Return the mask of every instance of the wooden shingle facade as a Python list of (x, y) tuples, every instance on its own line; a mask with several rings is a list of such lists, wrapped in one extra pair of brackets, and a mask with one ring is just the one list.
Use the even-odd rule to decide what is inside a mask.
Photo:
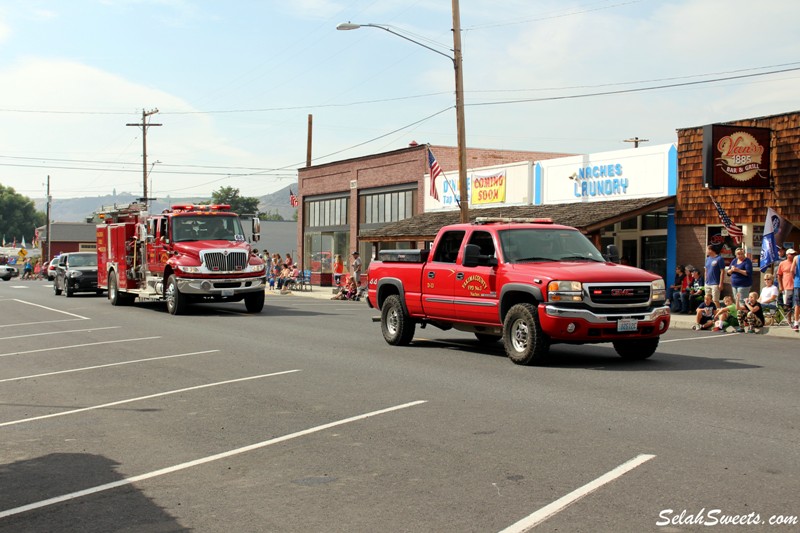
[[(706, 225), (720, 225), (720, 219), (710, 199), (710, 194), (721, 204), (731, 219), (739, 226), (745, 226), (745, 244), (752, 246), (748, 239), (752, 235), (749, 231), (753, 225), (759, 226), (764, 224), (767, 208), (771, 207), (795, 226), (800, 228), (800, 111), (776, 115), (731, 121), (724, 124), (734, 126), (768, 128), (772, 131), (770, 167), (773, 189), (722, 188), (711, 191), (704, 187), (703, 169), (704, 126), (678, 129), (678, 183), (676, 212), (678, 263), (703, 265), (705, 255)], [(796, 229), (791, 236), (796, 243), (798, 234)]]

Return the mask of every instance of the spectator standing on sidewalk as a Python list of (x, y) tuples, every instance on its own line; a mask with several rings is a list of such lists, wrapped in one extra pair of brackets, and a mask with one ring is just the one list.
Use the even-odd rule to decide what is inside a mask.
[(344, 272), (344, 266), (341, 254), (336, 254), (334, 257), (333, 267), (333, 271), (334, 283), (337, 287), (341, 285), (341, 279)]
[(786, 260), (782, 261), (778, 267), (776, 276), (778, 283), (778, 287), (783, 299), (782, 301), (784, 306), (790, 309), (793, 305), (794, 279), (794, 273), (792, 269), (793, 265), (793, 259), (796, 255), (796, 251), (792, 247), (786, 251)]
[(720, 297), (724, 281), (722, 267), (723, 269), (724, 260), (711, 245), (707, 245), (707, 256), (704, 267), (704, 271), (705, 293), (711, 295), (716, 307), (719, 307)]
[(796, 253), (794, 254), (792, 260), (792, 270), (794, 277), (793, 282), (795, 289), (793, 295), (794, 317), (792, 328), (796, 332), (800, 331), (800, 262)]
[(751, 291), (753, 280), (752, 276), (753, 268), (751, 259), (747, 258), (743, 248), (737, 248), (735, 252), (735, 257), (731, 262), (727, 271), (731, 278), (731, 283), (734, 294), (734, 300), (738, 294), (740, 300), (744, 300)]
[(360, 286), (362, 266), (363, 264), (358, 251), (354, 251), (352, 254), (353, 260), (351, 264), (352, 278), (355, 282), (357, 287)]

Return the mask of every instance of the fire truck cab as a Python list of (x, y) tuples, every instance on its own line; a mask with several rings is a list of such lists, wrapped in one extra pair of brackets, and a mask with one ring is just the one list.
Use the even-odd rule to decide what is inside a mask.
[[(136, 299), (165, 301), (170, 315), (183, 314), (190, 303), (207, 301), (244, 301), (248, 313), (258, 313), (263, 309), (266, 283), (265, 262), (255, 254), (245, 236), (241, 220), (226, 204), (212, 205), (177, 204), (159, 214), (148, 213), (143, 204), (134, 204), (106, 209), (95, 214), (101, 223), (97, 225), (96, 234), (98, 262), (98, 289), (107, 289), (109, 299), (114, 306), (125, 305)], [(260, 220), (252, 218), (252, 242), (260, 239)]]

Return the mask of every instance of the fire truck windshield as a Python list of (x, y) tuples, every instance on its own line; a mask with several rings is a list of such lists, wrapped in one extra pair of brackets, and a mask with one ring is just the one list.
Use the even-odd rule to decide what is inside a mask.
[(205, 215), (197, 216), (177, 216), (172, 218), (172, 234), (174, 242), (180, 242), (204, 240), (220, 240), (235, 241), (244, 240), (244, 234), (239, 218), (235, 216)]

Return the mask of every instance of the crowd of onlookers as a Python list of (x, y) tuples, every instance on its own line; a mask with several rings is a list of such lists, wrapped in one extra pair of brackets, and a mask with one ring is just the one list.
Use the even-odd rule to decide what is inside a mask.
[[(780, 260), (763, 274), (763, 283), (760, 292), (753, 291), (754, 279), (753, 264), (743, 248), (737, 248), (734, 257), (728, 266), (713, 246), (708, 246), (706, 259), (702, 273), (692, 265), (679, 265), (676, 269), (673, 284), (668, 287), (667, 299), (673, 313), (695, 315), (695, 330), (727, 331), (730, 327), (737, 332), (758, 333), (766, 325), (777, 325), (785, 321), (795, 331), (800, 330), (800, 290), (795, 290), (796, 286), (800, 288), (800, 270), (795, 249), (779, 249)], [(732, 295), (726, 295), (720, 300), (727, 275), (730, 279)]]
[[(308, 275), (299, 269), (297, 264), (288, 252), (283, 258), (278, 252), (271, 255), (266, 250), (261, 256), (267, 263), (267, 278), (269, 289), (273, 291), (277, 290), (285, 295), (302, 283), (307, 283), (311, 280), (304, 280), (304, 276)], [(337, 293), (331, 299), (344, 300), (358, 300), (363, 296), (364, 288), (361, 284), (361, 276), (363, 264), (358, 251), (353, 251), (349, 275), (345, 274), (345, 266), (341, 254), (335, 254), (331, 267), (334, 285), (337, 289)]]

